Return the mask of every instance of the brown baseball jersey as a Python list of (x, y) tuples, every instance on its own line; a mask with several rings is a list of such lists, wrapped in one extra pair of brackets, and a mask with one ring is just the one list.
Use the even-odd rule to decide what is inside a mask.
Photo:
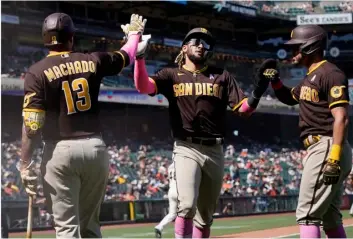
[(45, 123), (42, 129), (42, 136), (44, 140), (58, 140), (64, 138), (69, 138), (99, 133), (100, 129), (98, 115), (99, 111), (98, 102), (98, 98), (102, 77), (117, 74), (129, 63), (129, 56), (122, 50), (110, 53), (106, 52), (96, 52), (88, 54), (65, 52), (61, 52), (54, 54), (50, 54), (42, 60), (30, 67), (25, 77), (24, 88), (24, 99), (23, 110), (30, 110), (45, 111), (46, 115)]
[(154, 81), (156, 86), (156, 90), (155, 94), (162, 94), (169, 100), (169, 113), (172, 130), (173, 137), (207, 137), (211, 138), (220, 137), (224, 137), (225, 133), (225, 118), (227, 106), (230, 106), (233, 110), (237, 110), (246, 98), (236, 81), (234, 76), (225, 70), (208, 66), (196, 72), (192, 72), (185, 68), (167, 68), (160, 70), (156, 75), (149, 77)]
[(292, 89), (292, 97), (299, 102), (299, 125), (301, 132), (300, 138), (304, 139), (310, 135), (317, 135), (332, 136), (333, 132), (333, 123), (334, 119), (331, 110), (334, 107), (349, 104), (348, 81), (345, 75), (338, 67), (331, 63), (324, 60), (317, 65), (317, 67), (310, 71), (300, 84)]

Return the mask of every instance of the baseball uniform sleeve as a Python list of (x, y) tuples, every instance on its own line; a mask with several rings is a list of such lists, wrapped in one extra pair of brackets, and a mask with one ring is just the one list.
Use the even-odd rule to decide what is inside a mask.
[(229, 74), (228, 72), (226, 73), (229, 75), (228, 80), (227, 95), (228, 93), (228, 104), (232, 109), (234, 111), (238, 109), (247, 98), (246, 97), (241, 89), (238, 84), (234, 76)]
[(348, 81), (346, 77), (343, 72), (338, 71), (334, 71), (327, 75), (324, 79), (324, 85), (323, 87), (324, 93), (327, 97), (327, 101), (329, 106), (329, 108), (331, 108), (344, 104), (349, 104), (348, 82)]
[(45, 112), (46, 108), (45, 103), (45, 98), (43, 81), (42, 81), (33, 74), (29, 72), (25, 74), (24, 89), (24, 94), (25, 94), (24, 98), (23, 109), (22, 114), (25, 132), (26, 132), (28, 137), (36, 135), (43, 126), (45, 121)]
[(124, 67), (128, 66), (129, 64), (129, 57), (125, 51), (121, 50), (120, 51), (110, 52), (95, 52), (91, 54), (91, 55), (97, 59), (97, 73), (102, 76), (107, 76), (116, 75), (120, 73)]
[(29, 72), (27, 72), (25, 76), (24, 85), (24, 97), (23, 110), (26, 111), (45, 111), (46, 107), (45, 108), (44, 87), (41, 80), (36, 77), (36, 76)]
[(300, 93), (302, 84), (302, 81), (301, 83), (294, 87), (290, 89), (291, 95), (294, 100), (298, 102), (299, 102), (300, 97)]
[(170, 96), (171, 91), (172, 93), (173, 79), (173, 74), (169, 68), (164, 68), (156, 73), (155, 75), (149, 77), (152, 82), (154, 82), (156, 90), (155, 93), (149, 95), (153, 96), (158, 94), (162, 94), (167, 97)]

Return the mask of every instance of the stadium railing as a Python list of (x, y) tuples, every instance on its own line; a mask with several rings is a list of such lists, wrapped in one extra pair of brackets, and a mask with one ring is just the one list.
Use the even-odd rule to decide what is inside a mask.
[[(168, 212), (168, 199), (160, 199), (158, 200), (115, 201), (106, 201), (102, 204), (100, 218), (102, 225), (117, 224), (125, 224), (151, 222), (156, 222), (162, 219)], [(286, 196), (276, 196), (272, 197), (268, 196), (240, 197), (230, 197), (222, 196), (219, 200), (214, 217), (216, 218), (223, 217), (246, 216), (250, 215), (267, 214), (290, 212), (294, 212), (297, 205), (298, 195), (290, 195)], [(28, 201), (24, 200), (20, 201), (8, 201), (2, 200), (2, 217), (6, 218), (7, 224), (10, 232), (20, 232), (26, 230), (27, 221)], [(33, 230), (46, 230), (53, 229), (48, 224), (40, 215), (40, 209), (38, 205), (34, 205)], [(350, 206), (353, 201), (353, 195), (344, 195), (342, 202), (341, 209), (345, 210), (350, 208)]]

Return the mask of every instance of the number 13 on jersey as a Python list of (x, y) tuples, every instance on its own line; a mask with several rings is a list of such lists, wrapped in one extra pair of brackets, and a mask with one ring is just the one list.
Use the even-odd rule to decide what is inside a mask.
[[(68, 115), (72, 114), (77, 113), (76, 109), (81, 112), (89, 110), (91, 107), (91, 101), (89, 93), (89, 88), (88, 81), (84, 78), (78, 78), (74, 80), (73, 80), (71, 84), (71, 89), (70, 87), (70, 83), (67, 81), (63, 81), (62, 84), (62, 89), (64, 92), (68, 112), (67, 113)], [(72, 95), (75, 91), (77, 94), (77, 99), (75, 103)]]

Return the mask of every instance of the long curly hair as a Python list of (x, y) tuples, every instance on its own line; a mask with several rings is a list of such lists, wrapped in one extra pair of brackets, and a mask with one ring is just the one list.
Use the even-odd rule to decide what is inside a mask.
[(178, 64), (179, 69), (181, 69), (183, 64), (185, 63), (185, 53), (181, 50), (180, 52), (175, 59), (175, 60), (174, 62)]

